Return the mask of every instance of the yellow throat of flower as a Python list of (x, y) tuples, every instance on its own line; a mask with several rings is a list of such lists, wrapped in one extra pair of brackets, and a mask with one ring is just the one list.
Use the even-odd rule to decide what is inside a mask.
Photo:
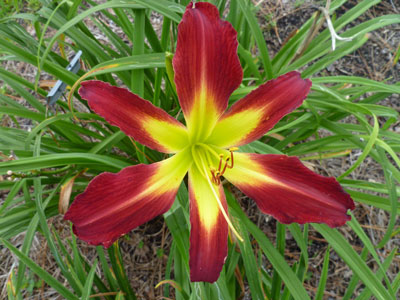
[[(237, 147), (233, 147), (228, 149), (230, 155), (218, 154), (214, 147), (201, 143), (197, 143), (193, 145), (192, 144), (191, 149), (192, 155), (195, 165), (202, 175), (207, 181), (214, 197), (222, 214), (233, 234), (241, 241), (243, 241), (243, 238), (239, 234), (235, 228), (230, 220), (228, 215), (223, 206), (216, 190), (221, 183), (221, 177), (225, 172), (228, 167), (230, 169), (234, 167), (234, 156), (233, 152), (239, 149)], [(216, 165), (218, 165), (218, 169), (215, 168)], [(227, 151), (220, 149), (223, 151)]]

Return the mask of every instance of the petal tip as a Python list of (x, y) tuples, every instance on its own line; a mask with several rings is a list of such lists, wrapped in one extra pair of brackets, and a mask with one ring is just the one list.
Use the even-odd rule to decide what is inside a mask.
[[(274, 216), (280, 223), (289, 224), (295, 222), (300, 224), (311, 223), (324, 223), (331, 227), (335, 227), (342, 226), (352, 218), (348, 214), (348, 209), (352, 210), (355, 206), (353, 201), (350, 196), (333, 177), (325, 177), (315, 173), (303, 165), (297, 157), (290, 157), (283, 155), (237, 154), (236, 159), (236, 164), (242, 166), (242, 172), (231, 172), (226, 174), (226, 178), (241, 189), (245, 194), (256, 201), (261, 211)], [(252, 170), (249, 174), (244, 166), (250, 161), (253, 165), (253, 169), (258, 169), (259, 175), (256, 176)], [(248, 176), (242, 176), (248, 174)]]
[(208, 271), (205, 275), (202, 271), (199, 275), (191, 270), (190, 273), (190, 281), (193, 282), (204, 282), (213, 283), (217, 281), (219, 277), (220, 273), (221, 272), (215, 272), (209, 273)]
[(181, 160), (182, 156), (176, 155), (166, 160), (148, 165), (141, 164), (128, 167), (117, 173), (105, 172), (95, 177), (89, 184), (83, 193), (78, 195), (63, 218), (73, 223), (73, 232), (81, 239), (92, 245), (102, 245), (106, 248), (123, 235), (135, 228), (159, 215), (163, 214), (171, 207), (180, 184), (187, 170), (186, 167), (174, 168), (178, 163), (185, 164), (186, 162)]
[(341, 219), (332, 220), (328, 220), (321, 222), (315, 222), (313, 223), (325, 224), (329, 226), (331, 228), (335, 228), (343, 226), (349, 221), (351, 220), (351, 215), (349, 215), (348, 216), (347, 211), (342, 217)]
[[(230, 23), (221, 19), (217, 7), (210, 3), (204, 2), (198, 2), (193, 9), (193, 3), (189, 3), (178, 27), (178, 40), (175, 54), (172, 62), (175, 73), (174, 79), (180, 104), (188, 125), (198, 118), (207, 118), (209, 124), (213, 124), (226, 109), (230, 94), (241, 84), (243, 73), (237, 53), (237, 33)], [(208, 105), (207, 117), (195, 109), (204, 102)], [(206, 134), (211, 126), (206, 125), (204, 130)], [(201, 115), (195, 118), (196, 113)]]
[(127, 135), (132, 137), (138, 142), (150, 148), (166, 153), (175, 153), (182, 149), (185, 145), (187, 138), (186, 128), (178, 121), (163, 110), (155, 106), (149, 101), (142, 98), (125, 88), (113, 86), (108, 83), (96, 80), (82, 82), (78, 92), (83, 99), (87, 100), (88, 104), (92, 111), (101, 116), (110, 124), (118, 127)]
[(113, 88), (113, 86), (108, 83), (98, 80), (88, 80), (80, 83), (81, 86), (78, 91), (79, 94), (83, 99), (88, 100), (87, 97), (87, 92), (88, 94), (90, 88), (93, 87), (109, 88)]
[(116, 241), (122, 236), (125, 234), (123, 234), (121, 235), (109, 240), (101, 240), (82, 238), (78, 231), (77, 227), (74, 224), (72, 227), (73, 232), (78, 238), (83, 240), (90, 245), (95, 246), (102, 246), (107, 249), (108, 248)]
[[(190, 282), (204, 282), (213, 283), (217, 281), (219, 277), (226, 260), (227, 256), (227, 248), (223, 251), (219, 251), (222, 253), (216, 253), (215, 256), (220, 256), (216, 259), (219, 263), (214, 264), (212, 268), (208, 266), (204, 267), (198, 266), (191, 258), (189, 263), (190, 271)], [(190, 257), (193, 258), (192, 247), (190, 250)], [(223, 255), (217, 255), (222, 254)]]

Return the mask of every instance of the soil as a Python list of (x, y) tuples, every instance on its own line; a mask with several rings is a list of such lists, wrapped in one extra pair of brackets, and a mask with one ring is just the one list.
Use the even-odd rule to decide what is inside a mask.
[[(171, 236), (161, 216), (130, 232), (120, 243), (126, 270), (131, 281), (132, 286), (139, 299), (161, 299), (162, 288), (155, 289), (156, 284), (164, 279), (163, 269), (165, 269), (171, 241)], [(399, 82), (400, 64), (393, 65), (393, 58), (400, 41), (400, 28), (398, 24), (389, 26), (371, 33), (369, 41), (358, 50), (333, 64), (321, 72), (321, 75), (355, 75), (380, 81), (389, 78), (388, 83)], [(292, 32), (300, 27), (321, 5), (321, 1), (304, 1), (275, 0), (261, 1), (253, 0), (259, 9), (257, 15), (265, 36), (271, 56), (277, 52)], [(353, 273), (332, 249), (331, 251), (329, 272), (324, 299), (341, 299)], [(312, 296), (315, 292), (318, 286), (324, 256), (328, 246), (327, 242), (310, 226), (309, 271), (305, 286)], [(381, 240), (388, 222), (388, 214), (380, 210), (358, 203), (354, 214), (373, 242)], [(277, 222), (271, 217), (260, 213), (254, 202), (237, 192), (239, 202), (248, 215), (265, 233), (274, 242)], [(62, 282), (64, 282), (43, 237), (37, 233), (31, 251), (31, 258)], [(311, 164), (315, 171), (324, 175), (337, 176), (345, 171), (355, 160), (358, 154), (355, 152), (344, 158), (329, 159), (322, 162), (312, 160)], [(4, 248), (0, 247), (0, 299), (6, 299), (6, 282), (12, 269), (18, 264), (18, 260)], [(364, 163), (352, 174), (352, 178), (384, 183), (383, 172), (378, 164), (367, 158)], [(347, 26), (352, 27), (360, 22), (383, 15), (400, 13), (400, 3), (387, 0), (369, 10), (356, 21)], [(29, 273), (28, 277), (37, 282), (37, 287), (23, 299), (61, 299), (56, 292), (39, 280), (35, 275)], [(292, 237), (288, 232), (286, 243), (285, 258), (290, 263), (298, 262), (300, 251)], [(32, 82), (35, 72), (33, 68), (24, 64), (9, 63), (3, 63), (6, 68), (17, 72)], [(62, 238), (70, 238), (70, 226), (63, 221), (61, 215), (49, 219), (48, 224), (55, 227)], [(363, 246), (347, 225), (338, 229), (351, 243), (355, 250), (360, 253)], [(390, 106), (400, 111), (400, 95), (391, 95), (380, 103), (386, 106)], [(82, 253), (90, 262), (96, 257), (94, 249), (85, 243), (78, 241)], [(393, 239), (391, 243), (377, 252), (384, 259), (395, 246), (400, 246), (400, 239)], [(393, 265), (388, 271), (388, 277), (392, 280), (399, 271), (400, 259), (396, 257)], [(339, 16), (359, 2), (350, 0), (336, 12)], [(11, 240), (16, 247), (20, 247), (25, 234), (21, 234)], [(162, 17), (153, 13), (154, 25), (159, 28)], [(392, 131), (400, 132), (400, 121), (392, 125)], [(264, 260), (264, 268), (270, 273), (272, 267), (268, 261)], [(377, 265), (370, 261), (370, 267), (377, 271)], [(249, 293), (246, 289), (243, 299), (250, 299)], [(360, 285), (356, 290), (355, 296), (363, 289)], [(11, 120), (8, 126), (13, 126)]]

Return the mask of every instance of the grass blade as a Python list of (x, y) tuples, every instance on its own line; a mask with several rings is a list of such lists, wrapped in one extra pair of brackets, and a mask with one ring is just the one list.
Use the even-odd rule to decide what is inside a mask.
[(88, 274), (87, 277), (82, 293), (81, 300), (89, 300), (92, 289), (93, 281), (97, 265), (97, 261), (95, 261)]
[(281, 278), (290, 291), (294, 299), (299, 300), (306, 300), (310, 298), (299, 279), (293, 271), (289, 266), (282, 256), (276, 249), (270, 241), (260, 229), (248, 219), (246, 215), (242, 211), (233, 197), (229, 191), (225, 190), (225, 191), (229, 205), (232, 209), (232, 213), (239, 219), (255, 239), (258, 243), (264, 254), (269, 260), (273, 266), (275, 271), (279, 272)]
[(268, 49), (263, 35), (256, 19), (253, 13), (250, 9), (253, 4), (247, 5), (244, 0), (237, 0), (238, 4), (246, 19), (249, 25), (253, 35), (255, 39), (260, 52), (263, 63), (265, 73), (266, 73), (267, 80), (272, 79), (274, 76), (271, 62)]
[(19, 258), (23, 262), (36, 274), (48, 284), (63, 296), (65, 299), (78, 300), (78, 298), (67, 289), (58, 281), (54, 277), (48, 273), (20, 251), (16, 248), (9, 242), (3, 239), (0, 239), (0, 242)]
[(377, 277), (365, 263), (345, 239), (342, 235), (337, 232), (337, 230), (329, 228), (328, 226), (321, 224), (313, 224), (313, 227), (319, 231), (329, 243), (332, 247), (360, 279), (371, 291), (376, 298), (383, 300), (392, 299), (391, 295), (388, 292)]

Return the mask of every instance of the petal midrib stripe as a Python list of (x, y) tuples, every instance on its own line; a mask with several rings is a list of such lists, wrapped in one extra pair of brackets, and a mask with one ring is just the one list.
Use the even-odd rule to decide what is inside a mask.
[[(133, 197), (116, 206), (114, 206), (112, 210), (104, 210), (104, 212), (96, 214), (95, 217), (86, 219), (88, 222), (82, 222), (79, 226), (85, 226), (91, 224), (108, 215), (117, 213), (126, 209), (130, 206), (134, 204), (138, 199), (142, 199), (154, 193), (154, 195), (158, 196), (168, 192), (169, 191), (179, 187), (177, 181), (181, 181), (183, 177), (185, 175), (190, 166), (190, 165), (185, 164), (184, 157), (185, 153), (182, 152), (169, 159), (172, 161), (163, 161), (159, 162), (160, 165), (156, 171), (148, 181), (145, 184), (149, 186)], [(163, 178), (158, 178), (159, 173), (161, 169), (171, 169), (171, 172), (166, 176), (161, 177)], [(177, 168), (169, 167), (167, 166), (174, 163), (181, 167)], [(177, 185), (172, 188), (165, 188), (171, 186), (171, 182)], [(176, 177), (182, 177), (180, 180), (172, 180)], [(179, 154), (181, 157), (175, 157)], [(165, 165), (162, 164), (165, 162)]]
[[(334, 203), (327, 202), (312, 194), (307, 193), (300, 189), (297, 189), (290, 185), (285, 184), (280, 181), (274, 179), (274, 178), (270, 177), (265, 174), (249, 169), (235, 165), (234, 168), (236, 168), (240, 170), (244, 174), (248, 174), (252, 177), (257, 180), (262, 184), (263, 182), (267, 182), (267, 184), (280, 186), (292, 191), (294, 191), (299, 194), (309, 197), (320, 203), (321, 203), (325, 206), (328, 205), (333, 208), (337, 208), (337, 205), (334, 205)], [(250, 183), (249, 185), (254, 185), (254, 183)], [(258, 185), (257, 182), (256, 185)]]

